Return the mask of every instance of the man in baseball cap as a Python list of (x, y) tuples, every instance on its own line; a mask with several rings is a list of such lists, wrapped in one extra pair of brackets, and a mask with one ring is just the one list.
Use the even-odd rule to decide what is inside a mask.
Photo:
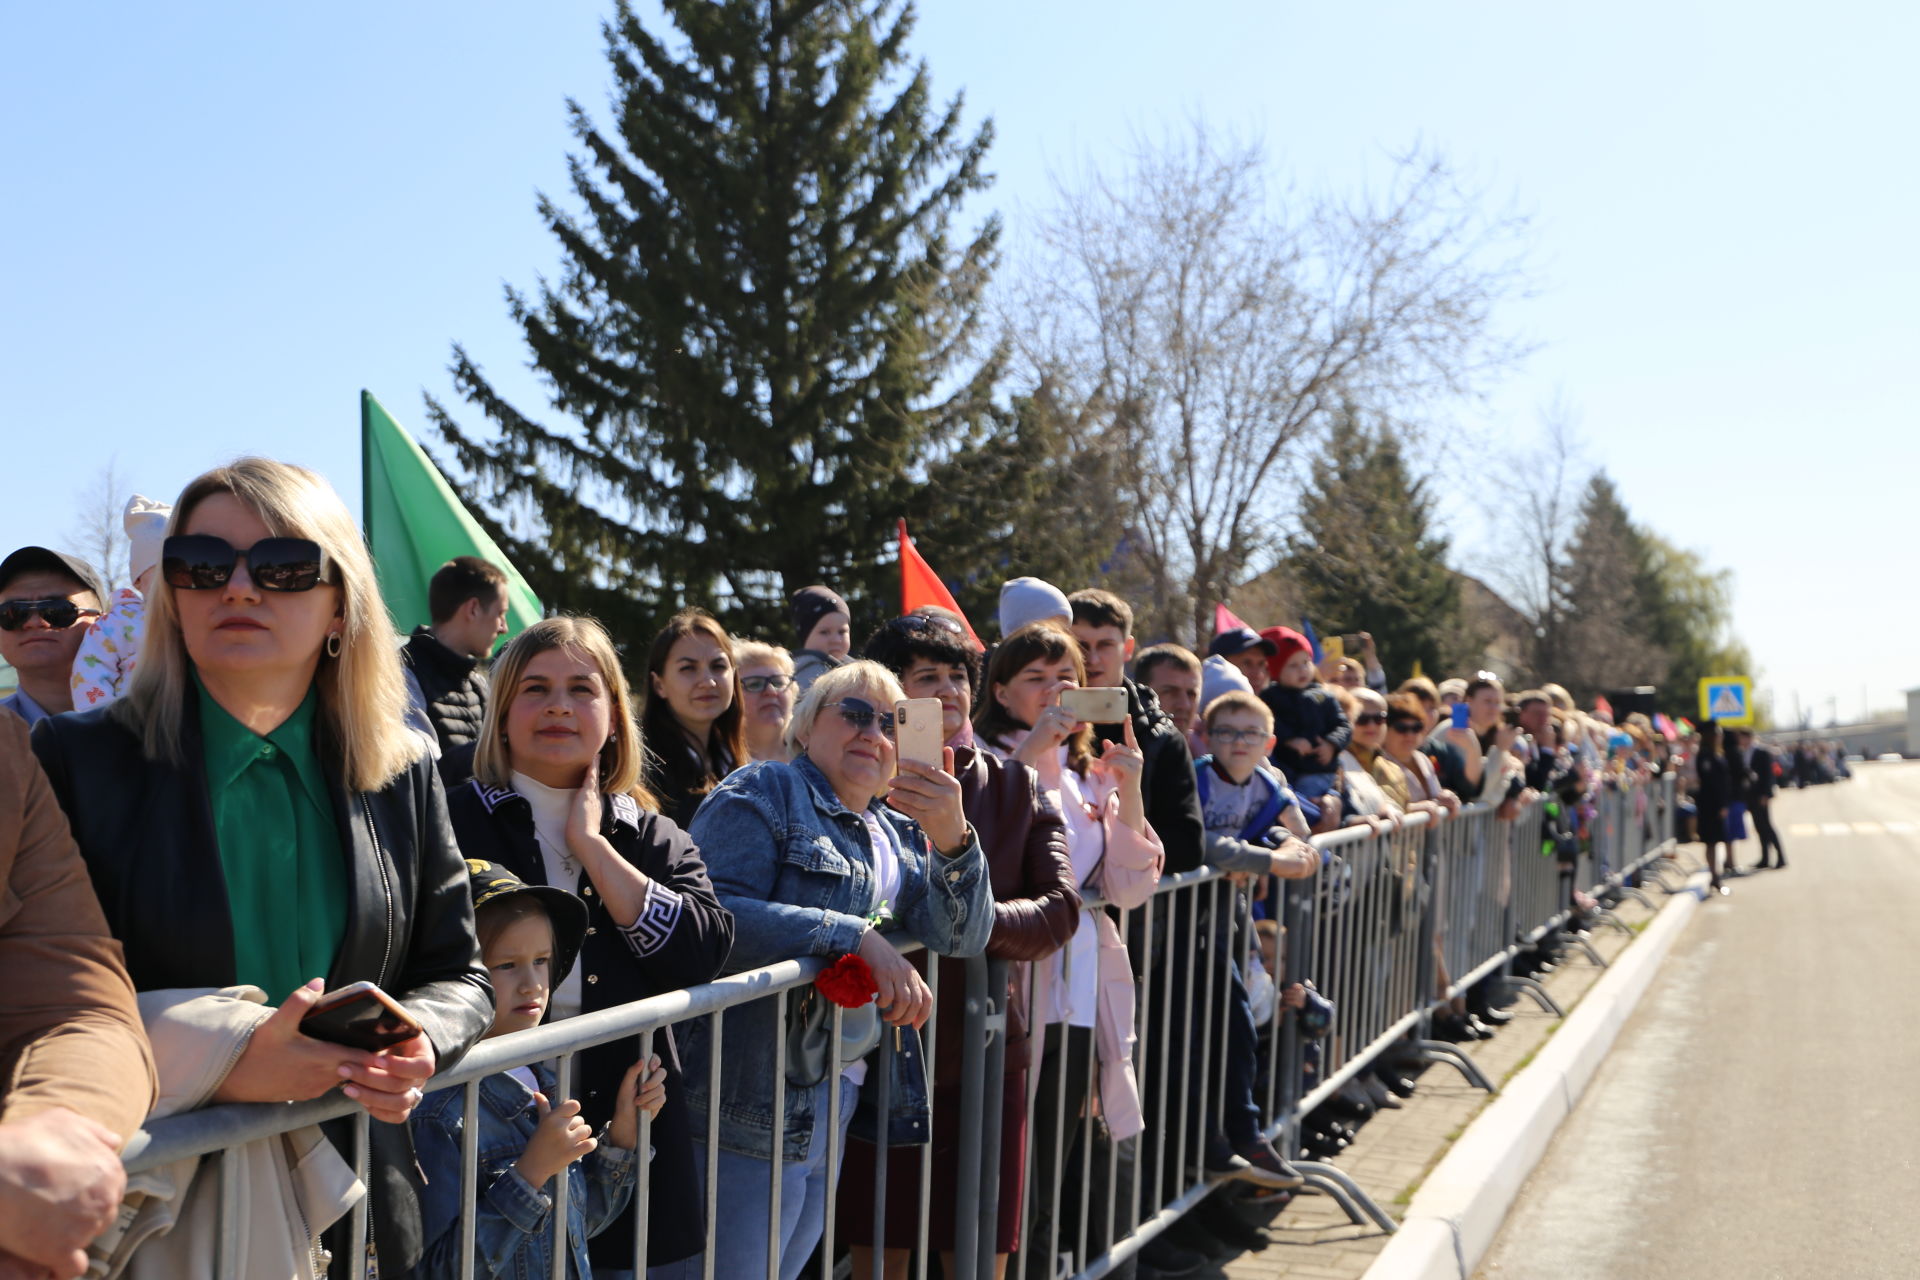
[(1274, 643), (1247, 627), (1236, 627), (1218, 634), (1208, 647), (1208, 655), (1221, 657), (1243, 673), (1256, 696), (1270, 681), (1267, 659), (1276, 652)]
[(85, 622), (100, 615), (107, 598), (96, 572), (78, 557), (41, 546), (26, 546), (11, 552), (0, 563), (0, 657), (13, 667), (19, 677), (19, 689), (0, 704), (32, 724), (48, 716), (72, 710), (70, 677), (75, 653), (85, 634)]

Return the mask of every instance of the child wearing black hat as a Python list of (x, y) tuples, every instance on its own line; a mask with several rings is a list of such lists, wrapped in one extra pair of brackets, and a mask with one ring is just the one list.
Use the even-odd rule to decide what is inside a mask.
[[(665, 1072), (657, 1057), (633, 1065), (622, 1081), (614, 1118), (600, 1135), (591, 1134), (574, 1099), (553, 1100), (555, 1079), (543, 1064), (511, 1069), (480, 1081), (475, 1257), (478, 1274), (551, 1274), (553, 1241), (551, 1182), (560, 1175), (568, 1178), (568, 1275), (584, 1280), (592, 1277), (586, 1242), (622, 1213), (635, 1187), (638, 1114), (657, 1115), (665, 1100)], [(477, 932), (494, 994), (496, 1016), (487, 1039), (540, 1025), (549, 998), (576, 960), (589, 922), (585, 902), (563, 889), (526, 884), (499, 863), (468, 860)], [(448, 1088), (428, 1095), (412, 1116), (416, 1149), (427, 1180), (422, 1203), (427, 1250), (411, 1275), (422, 1280), (458, 1276), (464, 1089)]]

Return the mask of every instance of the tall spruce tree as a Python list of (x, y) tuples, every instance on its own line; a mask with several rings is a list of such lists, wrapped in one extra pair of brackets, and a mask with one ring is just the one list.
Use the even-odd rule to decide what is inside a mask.
[(1326, 451), (1329, 461), (1314, 471), (1312, 487), (1301, 498), (1299, 533), (1289, 540), (1289, 565), (1304, 609), (1320, 631), (1366, 631), (1372, 635), (1383, 664), (1394, 674), (1408, 674), (1417, 660), (1429, 674), (1442, 672), (1479, 651), (1479, 639), (1465, 634), (1458, 582), (1445, 562), (1449, 541), (1432, 530), (1433, 501), (1425, 479), (1412, 476), (1395, 432), (1386, 423), (1367, 429), (1349, 409), (1334, 422)]
[(1560, 576), (1560, 669), (1546, 673), (1561, 683), (1581, 702), (1614, 689), (1658, 684), (1667, 677), (1668, 652), (1649, 634), (1646, 615), (1648, 583), (1644, 573), (1648, 553), (1643, 534), (1633, 523), (1614, 483), (1601, 471), (1589, 480)]
[(913, 11), (890, 0), (663, 0), (678, 37), (670, 48), (622, 1), (603, 31), (616, 85), (611, 130), (568, 103), (581, 151), (569, 160), (577, 213), (541, 197), (538, 208), (564, 253), (559, 283), (506, 295), (561, 424), (540, 420), (502, 399), (464, 348), (454, 346), (453, 385), (495, 428), (491, 440), (470, 432), (430, 396), (427, 409), (467, 481), (464, 494), (547, 603), (597, 613), (631, 647), (682, 605), (705, 604), (735, 627), (781, 631), (789, 593), (825, 581), (856, 600), (874, 594), (890, 570), (893, 520), (907, 513), (925, 471), (982, 433), (999, 360), (968, 355), (1000, 231), (995, 218), (958, 246), (949, 232), (961, 202), (990, 181), (982, 167), (992, 127), (964, 135), (959, 98), (938, 108), (923, 64), (908, 64)]

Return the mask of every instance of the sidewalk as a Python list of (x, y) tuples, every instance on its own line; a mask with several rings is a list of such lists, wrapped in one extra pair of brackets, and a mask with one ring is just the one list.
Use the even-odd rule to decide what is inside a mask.
[[(1488, 1102), (1490, 1096), (1469, 1086), (1456, 1069), (1435, 1063), (1419, 1079), (1419, 1089), (1398, 1111), (1384, 1110), (1361, 1127), (1356, 1141), (1334, 1161), (1396, 1219), (1403, 1213), (1420, 1181)], [(1267, 1229), (1272, 1242), (1263, 1252), (1249, 1253), (1200, 1274), (1215, 1280), (1359, 1280), (1389, 1239), (1374, 1225), (1354, 1226), (1328, 1197), (1305, 1194), (1277, 1215)], [(1558, 1021), (1523, 994), (1511, 1008), (1516, 1018), (1492, 1040), (1461, 1045), (1493, 1082), (1499, 1085), (1525, 1065), (1558, 1026)], [(1603, 972), (1576, 949), (1569, 949), (1566, 962), (1544, 981), (1549, 994), (1569, 1013)], [(1589, 940), (1609, 962), (1633, 941), (1616, 929), (1600, 928)], [(1637, 932), (1654, 914), (1629, 898), (1615, 914)], [(1651, 887), (1647, 893), (1658, 906), (1664, 896)]]

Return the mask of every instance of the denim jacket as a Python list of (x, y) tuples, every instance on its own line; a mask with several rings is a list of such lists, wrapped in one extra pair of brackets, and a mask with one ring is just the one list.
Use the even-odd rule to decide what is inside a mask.
[[(703, 803), (688, 832), (703, 851), (715, 894), (735, 918), (735, 942), (726, 970), (736, 973), (800, 956), (836, 957), (856, 950), (870, 911), (876, 883), (869, 831), (859, 814), (845, 808), (816, 764), (804, 756), (793, 762), (759, 762), (733, 772)], [(985, 858), (971, 827), (966, 848), (949, 858), (940, 857), (916, 822), (876, 801), (869, 809), (896, 832), (901, 877), (890, 926), (940, 954), (968, 957), (986, 949), (995, 916)], [(722, 1149), (763, 1159), (773, 1158), (775, 1072), (783, 1070), (784, 1048), (771, 999), (732, 1008), (724, 1015), (719, 1138)], [(894, 1036), (887, 1135), (891, 1143), (926, 1142), (930, 1121), (925, 1068), (916, 1032)], [(708, 1105), (710, 1021), (702, 1017), (677, 1030), (685, 1059), (686, 1094), (696, 1133), (703, 1132)], [(804, 1159), (812, 1136), (815, 1106), (824, 1090), (787, 1089), (783, 1130), (785, 1159)]]
[[(531, 1186), (513, 1166), (536, 1130), (535, 1098), (521, 1081), (504, 1072), (482, 1078), (478, 1091), (482, 1125), (478, 1138), (478, 1199), (475, 1218), (475, 1275), (510, 1280), (544, 1280), (552, 1274), (552, 1195)], [(459, 1274), (460, 1183), (464, 1090), (455, 1086), (426, 1095), (411, 1119), (417, 1153), (426, 1181), (422, 1205), (425, 1250), (421, 1262), (409, 1274), (410, 1280), (451, 1280)], [(591, 1280), (587, 1241), (616, 1218), (631, 1199), (637, 1175), (635, 1153), (603, 1143), (596, 1150), (567, 1167), (569, 1274), (577, 1280)], [(533, 1068), (545, 1096), (556, 1097), (555, 1077), (542, 1065)]]

